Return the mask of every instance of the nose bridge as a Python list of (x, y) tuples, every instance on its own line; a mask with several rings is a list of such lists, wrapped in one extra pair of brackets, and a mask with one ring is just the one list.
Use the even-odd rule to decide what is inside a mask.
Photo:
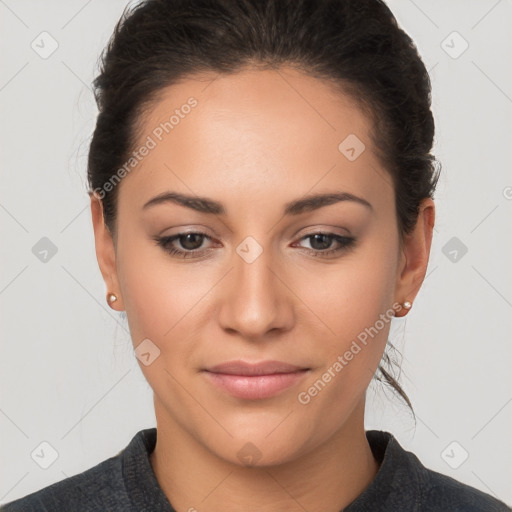
[(233, 255), (233, 270), (230, 277), (232, 281), (228, 294), (224, 296), (224, 302), (221, 309), (221, 322), (224, 328), (230, 328), (235, 330), (245, 337), (257, 337), (262, 336), (269, 330), (285, 326), (290, 320), (290, 306), (287, 302), (286, 289), (276, 276), (276, 266), (270, 246), (264, 248), (254, 237), (247, 237), (236, 247), (236, 251)]

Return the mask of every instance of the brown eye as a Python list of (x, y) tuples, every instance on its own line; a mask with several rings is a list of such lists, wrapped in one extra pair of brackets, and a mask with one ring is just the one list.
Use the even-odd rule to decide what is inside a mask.
[[(352, 247), (356, 241), (356, 239), (352, 237), (348, 237), (334, 234), (335, 233), (318, 233), (309, 234), (300, 240), (310, 240), (311, 249), (305, 248), (306, 252), (315, 256), (324, 257), (340, 253)], [(334, 241), (338, 244), (338, 248), (330, 249)]]
[(197, 233), (188, 233), (179, 235), (177, 239), (180, 243), (183, 248), (187, 250), (197, 250), (201, 246), (204, 239), (204, 235)]
[(318, 250), (323, 250), (328, 249), (331, 245), (333, 241), (333, 237), (329, 235), (319, 233), (309, 236), (311, 245), (313, 249)]
[(155, 237), (154, 239), (157, 243), (158, 246), (162, 247), (165, 251), (171, 255), (185, 258), (196, 257), (205, 251), (199, 250), (203, 244), (204, 239), (212, 239), (209, 236), (201, 232), (187, 232), (165, 237)]

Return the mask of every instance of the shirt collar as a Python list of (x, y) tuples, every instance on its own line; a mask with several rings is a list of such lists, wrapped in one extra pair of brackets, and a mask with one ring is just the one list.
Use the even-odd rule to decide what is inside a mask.
[(372, 430), (366, 432), (366, 436), (375, 459), (379, 464), (379, 468), (374, 478), (365, 490), (351, 503), (342, 512), (367, 512), (377, 510), (381, 512), (395, 512), (399, 510), (406, 510), (410, 512), (417, 512), (421, 511), (422, 483), (424, 476), (421, 471), (422, 465), (414, 454), (403, 449), (394, 436), (387, 432)]
[[(372, 453), (379, 464), (379, 468), (375, 477), (365, 490), (351, 503), (342, 512), (365, 512), (377, 510), (384, 512), (396, 512), (396, 510), (405, 510), (416, 512), (420, 510), (422, 473), (420, 471), (421, 465), (415, 455), (404, 450), (391, 433), (371, 429), (366, 434)], [(139, 431), (122, 453), (123, 476), (127, 493), (136, 510), (150, 510), (154, 512), (175, 512), (157, 480), (149, 458), (156, 445), (157, 428), (150, 428)]]
[(157, 428), (148, 428), (140, 431), (135, 435), (122, 454), (122, 466), (123, 476), (127, 493), (136, 511), (149, 510), (153, 512), (175, 512), (159, 484), (151, 464), (149, 456), (155, 448), (157, 435)]

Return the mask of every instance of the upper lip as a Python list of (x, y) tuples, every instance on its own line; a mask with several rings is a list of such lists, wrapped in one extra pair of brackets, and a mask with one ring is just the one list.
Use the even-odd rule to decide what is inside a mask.
[(271, 360), (254, 363), (250, 363), (238, 360), (222, 363), (205, 369), (213, 373), (219, 373), (237, 375), (265, 375), (281, 373), (290, 373), (302, 370), (307, 370), (307, 368), (292, 365), (284, 362)]

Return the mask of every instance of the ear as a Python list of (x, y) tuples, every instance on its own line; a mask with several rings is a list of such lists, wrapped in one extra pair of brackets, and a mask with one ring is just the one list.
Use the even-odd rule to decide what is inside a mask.
[(108, 293), (113, 293), (117, 296), (117, 300), (108, 306), (119, 311), (123, 310), (120, 288), (117, 275), (116, 264), (115, 245), (111, 233), (105, 223), (103, 215), (103, 204), (101, 199), (93, 192), (89, 193), (91, 201), (91, 211), (95, 241), (95, 249), (98, 262)]
[[(401, 304), (408, 301), (412, 304), (423, 282), (426, 272), (428, 264), (435, 219), (435, 205), (433, 199), (427, 198), (420, 203), (418, 216), (416, 224), (412, 231), (405, 237), (399, 261), (395, 291), (395, 301)], [(395, 313), (397, 317), (404, 316), (409, 311), (403, 308)]]

